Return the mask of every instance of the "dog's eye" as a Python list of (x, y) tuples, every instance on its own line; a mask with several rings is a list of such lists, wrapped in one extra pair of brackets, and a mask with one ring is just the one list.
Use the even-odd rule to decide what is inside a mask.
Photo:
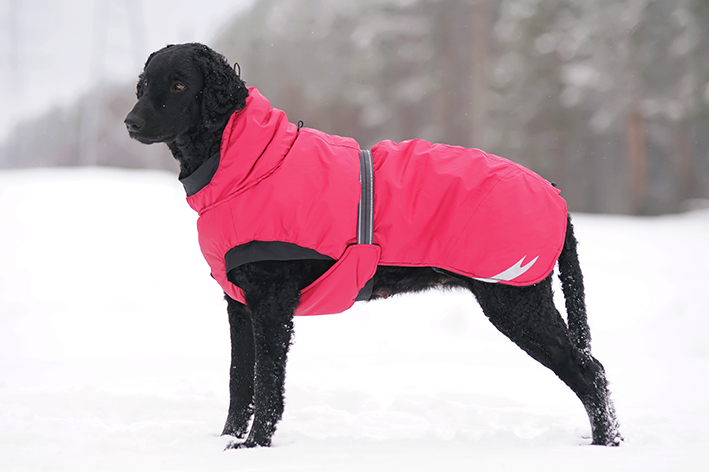
[(173, 90), (176, 91), (182, 91), (186, 89), (186, 86), (183, 84), (179, 82), (175, 82), (172, 87)]

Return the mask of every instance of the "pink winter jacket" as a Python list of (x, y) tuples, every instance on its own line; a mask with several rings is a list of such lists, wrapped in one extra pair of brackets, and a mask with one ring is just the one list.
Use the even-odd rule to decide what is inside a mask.
[(198, 212), (199, 244), (217, 282), (230, 297), (245, 303), (242, 290), (227, 279), (228, 271), (242, 264), (262, 260), (285, 260), (315, 258), (336, 260), (332, 268), (302, 292), (296, 315), (339, 313), (350, 308), (379, 265), (433, 267), (488, 282), (522, 286), (535, 284), (550, 274), (563, 247), (567, 218), (566, 204), (555, 187), (535, 173), (508, 160), (477, 150), (413, 140), (396, 143), (384, 140), (371, 149), (374, 174), (373, 240), (358, 244), (359, 205), (362, 188), (360, 180), (360, 147), (354, 139), (330, 135), (289, 123), (284, 112), (275, 108), (253, 87), (244, 108), (233, 115), (225, 128), (220, 151), (184, 181), (189, 205)]

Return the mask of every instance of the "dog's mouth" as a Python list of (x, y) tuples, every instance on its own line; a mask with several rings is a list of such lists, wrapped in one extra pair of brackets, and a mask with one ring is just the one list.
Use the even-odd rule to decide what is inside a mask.
[(156, 129), (155, 126), (149, 126), (144, 118), (133, 109), (126, 117), (124, 121), (125, 126), (130, 138), (134, 139), (143, 144), (164, 143), (174, 141), (175, 137), (170, 133), (165, 132), (165, 130)]
[(174, 138), (167, 136), (158, 136), (160, 137), (147, 136), (140, 133), (140, 131), (131, 131), (129, 128), (128, 131), (129, 137), (141, 143), (146, 145), (158, 143), (164, 143), (174, 141)]
[(158, 141), (148, 138), (144, 137), (137, 133), (129, 131), (129, 137), (143, 144), (152, 144), (158, 142)]

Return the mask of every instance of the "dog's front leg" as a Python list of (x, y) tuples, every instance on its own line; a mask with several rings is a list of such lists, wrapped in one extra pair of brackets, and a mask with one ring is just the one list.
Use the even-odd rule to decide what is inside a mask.
[(281, 284), (260, 285), (252, 290), (244, 290), (246, 301), (252, 316), (256, 362), (254, 380), (254, 418), (252, 428), (245, 442), (230, 444), (230, 448), (244, 448), (260, 446), (269, 446), (277, 424), (283, 415), (285, 371), (288, 350), (290, 346), (293, 328), (293, 315), (298, 304), (300, 291), (294, 283), (285, 281)]
[(230, 393), (230, 402), (228, 415), (222, 435), (231, 435), (241, 439), (247, 433), (250, 419), (253, 413), (254, 379), (254, 370), (255, 360), (253, 326), (250, 311), (245, 305), (225, 295), (228, 305), (228, 310), (231, 338), (231, 360), (229, 389)]

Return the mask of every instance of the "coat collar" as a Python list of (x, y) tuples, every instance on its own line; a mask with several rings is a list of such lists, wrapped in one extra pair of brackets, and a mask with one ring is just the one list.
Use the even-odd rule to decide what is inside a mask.
[(284, 112), (271, 106), (270, 102), (255, 88), (249, 88), (249, 96), (243, 109), (234, 113), (227, 124), (223, 134), (220, 153), (210, 158), (191, 175), (181, 180), (187, 193), (187, 200), (191, 207), (200, 213), (223, 200), (246, 190), (270, 175), (278, 168), (290, 149), (297, 135), (297, 126), (288, 122)]

